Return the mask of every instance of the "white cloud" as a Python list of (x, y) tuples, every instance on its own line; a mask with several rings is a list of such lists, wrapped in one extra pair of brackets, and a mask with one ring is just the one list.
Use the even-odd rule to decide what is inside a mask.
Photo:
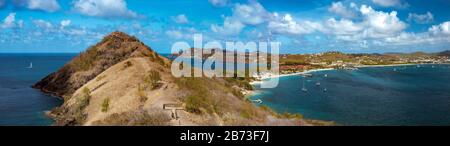
[(41, 10), (49, 12), (54, 12), (60, 9), (60, 6), (56, 0), (30, 0), (28, 1), (28, 5), (27, 7), (32, 10)]
[(181, 14), (177, 16), (172, 18), (176, 23), (180, 24), (184, 24), (189, 23), (189, 21), (187, 17), (183, 14)]
[(255, 25), (260, 24), (267, 21), (269, 19), (270, 15), (260, 3), (256, 2), (251, 2), (248, 4), (236, 4), (234, 8), (233, 9), (233, 18), (238, 20), (242, 22), (244, 24)]
[[(352, 18), (356, 17), (356, 16), (355, 12), (349, 9), (345, 6), (344, 6), (342, 2), (333, 2), (331, 6), (332, 7), (329, 7), (328, 11), (336, 14), (343, 17), (348, 18)], [(355, 4), (353, 3), (352, 2), (351, 7), (355, 7)]]
[(397, 12), (393, 11), (389, 13), (378, 11), (373, 10), (370, 6), (362, 5), (360, 9), (361, 14), (364, 16), (364, 22), (367, 27), (366, 33), (371, 37), (382, 37), (391, 36), (396, 34), (402, 31), (406, 28), (406, 24), (400, 20), (397, 16)]
[(173, 30), (168, 30), (164, 33), (167, 33), (165, 34), (172, 38), (179, 39), (180, 39), (184, 36), (183, 35), (181, 31)]
[(407, 46), (416, 45), (433, 45), (445, 43), (450, 43), (450, 21), (448, 21), (440, 24), (431, 26), (427, 32), (415, 33), (407, 32), (403, 32), (400, 34), (396, 36), (390, 37), (385, 38), (384, 41), (391, 44), (392, 45), (403, 45)]
[(434, 15), (429, 12), (428, 12), (424, 14), (409, 13), (408, 18), (407, 20), (409, 21), (413, 21), (420, 24), (424, 24), (431, 23), (433, 20), (434, 22)]
[(245, 26), (245, 25), (235, 19), (228, 17), (226, 17), (224, 21), (224, 22), (223, 26), (214, 25), (216, 24), (211, 25), (211, 30), (216, 33), (219, 33), (223, 35), (238, 35)]
[(208, 0), (209, 2), (210, 3), (214, 6), (218, 7), (222, 7), (227, 5), (229, 2), (229, 0)]
[(429, 28), (429, 32), (434, 35), (446, 35), (450, 36), (450, 21), (445, 21), (447, 22), (444, 22), (438, 25), (433, 25), (433, 26)]
[(253, 25), (251, 26), (259, 25), (265, 23), (269, 21), (273, 18), (272, 14), (271, 14), (267, 11), (265, 9), (261, 4), (255, 1), (249, 1), (249, 3), (247, 4), (237, 4), (233, 7), (232, 12), (233, 12), (231, 16), (224, 17), (224, 21), (223, 26), (214, 25), (216, 24), (211, 25), (211, 29), (213, 32), (220, 33), (223, 35), (235, 35), (240, 34), (241, 30), (247, 26), (245, 25)]
[(332, 30), (332, 31), (328, 32), (331, 33), (338, 35), (352, 35), (358, 33), (360, 33), (364, 28), (364, 26), (360, 24), (356, 24), (350, 20), (344, 19), (337, 21), (333, 18), (329, 18), (325, 23), (328, 28)]
[(16, 13), (10, 13), (3, 21), (2, 28), (11, 28), (15, 26), (15, 17)]
[(43, 29), (48, 30), (54, 27), (53, 26), (51, 23), (41, 19), (37, 19), (39, 20), (33, 20), (33, 24), (38, 27)]
[(331, 18), (325, 21), (325, 28), (323, 32), (325, 33), (334, 35), (337, 40), (340, 40), (356, 42), (367, 41), (364, 46), (371, 44), (368, 40), (372, 42), (380, 42), (387, 41), (389, 37), (392, 43), (392, 40), (399, 40), (398, 36), (402, 35), (403, 39), (405, 37), (404, 32), (405, 28), (407, 27), (406, 23), (402, 22), (397, 16), (397, 12), (395, 11), (390, 12), (376, 11), (369, 6), (363, 5), (359, 8), (359, 12), (362, 18), (362, 21), (356, 22), (348, 19), (344, 19), (336, 20), (335, 18)]
[(61, 28), (64, 28), (70, 25), (71, 24), (71, 20), (62, 20), (60, 23)]
[(12, 0), (14, 6), (19, 7), (23, 7), (27, 8), (31, 10), (39, 10), (49, 12), (54, 12), (59, 10), (60, 8), (60, 6), (57, 0)]
[(275, 33), (282, 34), (289, 34), (293, 35), (306, 34), (312, 33), (318, 30), (322, 30), (322, 26), (320, 23), (308, 21), (304, 21), (298, 22), (294, 20), (290, 14), (286, 14), (282, 17), (281, 17), (276, 13), (274, 13), (274, 20), (269, 22), (268, 25), (268, 29)]
[(171, 38), (176, 39), (192, 39), (193, 34), (195, 34), (196, 30), (193, 28), (186, 28), (184, 29), (173, 29), (165, 31), (165, 34)]
[(372, 0), (372, 2), (378, 5), (385, 7), (404, 7), (408, 5), (408, 4), (403, 2), (400, 0)]
[(123, 0), (78, 0), (74, 2), (74, 4), (73, 9), (77, 12), (84, 15), (91, 16), (109, 18), (115, 17), (136, 18), (138, 17), (137, 13), (128, 9), (127, 7), (127, 3)]
[(5, 17), (3, 21), (0, 25), (1, 28), (9, 29), (10, 28), (22, 28), (23, 26), (23, 20), (18, 20), (16, 23), (16, 13), (9, 13), (8, 16)]

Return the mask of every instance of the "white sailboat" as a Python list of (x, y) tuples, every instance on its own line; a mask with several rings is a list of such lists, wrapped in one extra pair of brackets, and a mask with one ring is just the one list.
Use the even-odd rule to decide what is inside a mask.
[(30, 64), (27, 68), (30, 69), (34, 68), (33, 67), (33, 63), (31, 61)]
[(260, 104), (262, 104), (262, 100), (261, 99), (257, 99), (255, 100), (251, 100), (254, 102)]
[(302, 90), (303, 92), (307, 92), (308, 91), (305, 87), (305, 78), (303, 78), (303, 85)]

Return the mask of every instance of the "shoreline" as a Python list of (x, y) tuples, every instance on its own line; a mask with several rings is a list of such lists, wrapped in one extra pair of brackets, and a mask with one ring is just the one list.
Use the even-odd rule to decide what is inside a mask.
[[(263, 77), (260, 81), (253, 81), (249, 83), (254, 87), (254, 86), (263, 82), (264, 82), (265, 79), (276, 78), (291, 76), (305, 74), (315, 72), (324, 71), (335, 70), (339, 70), (335, 68), (323, 68), (321, 69), (313, 69), (300, 72), (285, 74), (280, 74), (272, 76), (267, 77)], [(414, 64), (400, 64), (380, 65), (362, 65), (354, 67), (360, 69), (358, 68), (378, 67), (386, 67), (405, 66), (426, 65), (434, 65), (432, 64), (440, 65), (438, 64), (450, 65), (450, 63), (416, 63)], [(253, 99), (253, 97), (259, 94), (262, 90), (246, 90), (244, 91), (243, 91), (245, 98), (251, 101), (254, 106), (258, 106), (258, 104), (254, 102), (258, 101), (257, 100), (261, 101), (261, 105), (263, 101), (259, 99)], [(331, 122), (335, 125), (339, 125), (340, 124), (333, 122), (335, 121), (323, 121), (325, 122)], [(316, 120), (318, 121), (322, 121), (323, 120)], [(272, 107), (268, 107), (271, 109), (272, 109)]]
[(273, 78), (277, 78), (291, 76), (305, 74), (315, 72), (323, 71), (336, 70), (335, 68), (323, 68), (321, 69), (313, 69), (300, 72), (285, 74), (279, 74), (267, 77), (262, 77), (261, 80), (257, 81), (253, 81), (249, 83), (252, 85), (254, 85), (262, 83), (264, 80)]
[[(310, 73), (315, 72), (324, 71), (335, 70), (339, 70), (335, 68), (322, 68), (320, 69), (313, 69), (300, 72), (285, 74), (280, 74), (267, 77), (262, 77), (261, 80), (257, 81), (253, 81), (249, 83), (252, 85), (254, 85), (259, 84), (265, 80), (266, 79), (274, 78), (278, 78), (282, 77), (298, 75)], [(406, 66), (423, 65), (440, 64), (446, 64), (448, 65), (450, 63), (415, 63), (411, 64), (397, 64), (379, 65), (363, 65), (355, 66), (355, 68), (360, 68), (377, 67), (385, 67), (402, 66)]]
[[(337, 70), (339, 69), (333, 68), (323, 68), (321, 69), (313, 69), (300, 72), (285, 74), (280, 74), (266, 77), (262, 77), (261, 80), (248, 82), (252, 86), (260, 84), (265, 81), (264, 80), (273, 78), (277, 78), (291, 76), (305, 74), (315, 72), (324, 71)], [(425, 65), (438, 64), (450, 65), (450, 63), (415, 63), (411, 64), (398, 64), (380, 65), (363, 65), (355, 66), (355, 68), (360, 68), (379, 67), (385, 67), (404, 66)], [(245, 96), (249, 98), (255, 95), (259, 91), (255, 90), (246, 90), (242, 92)]]

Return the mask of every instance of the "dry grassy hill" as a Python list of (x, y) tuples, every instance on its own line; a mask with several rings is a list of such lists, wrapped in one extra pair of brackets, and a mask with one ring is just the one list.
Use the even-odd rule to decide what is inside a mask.
[[(120, 32), (114, 32), (97, 44), (75, 58), (61, 69), (45, 78), (34, 86), (48, 93), (64, 97), (64, 103), (47, 114), (56, 120), (55, 125), (315, 125), (330, 124), (318, 121), (304, 120), (300, 115), (284, 114), (278, 114), (265, 107), (257, 107), (243, 97), (241, 92), (244, 88), (248, 88), (246, 81), (233, 78), (176, 78), (171, 75), (170, 69), (171, 61), (160, 56), (135, 38)], [(172, 105), (178, 107), (177, 111), (163, 109), (164, 105)]]

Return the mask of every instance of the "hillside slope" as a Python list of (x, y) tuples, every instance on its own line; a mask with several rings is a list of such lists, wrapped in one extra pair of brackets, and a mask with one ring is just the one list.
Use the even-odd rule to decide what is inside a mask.
[(97, 44), (91, 47), (68, 63), (56, 72), (49, 75), (34, 85), (32, 86), (44, 92), (52, 94), (52, 95), (62, 97), (69, 96), (86, 83), (111, 66), (129, 58), (138, 57), (142, 57), (157, 56), (151, 49), (134, 37), (133, 37), (121, 32), (113, 32)]

